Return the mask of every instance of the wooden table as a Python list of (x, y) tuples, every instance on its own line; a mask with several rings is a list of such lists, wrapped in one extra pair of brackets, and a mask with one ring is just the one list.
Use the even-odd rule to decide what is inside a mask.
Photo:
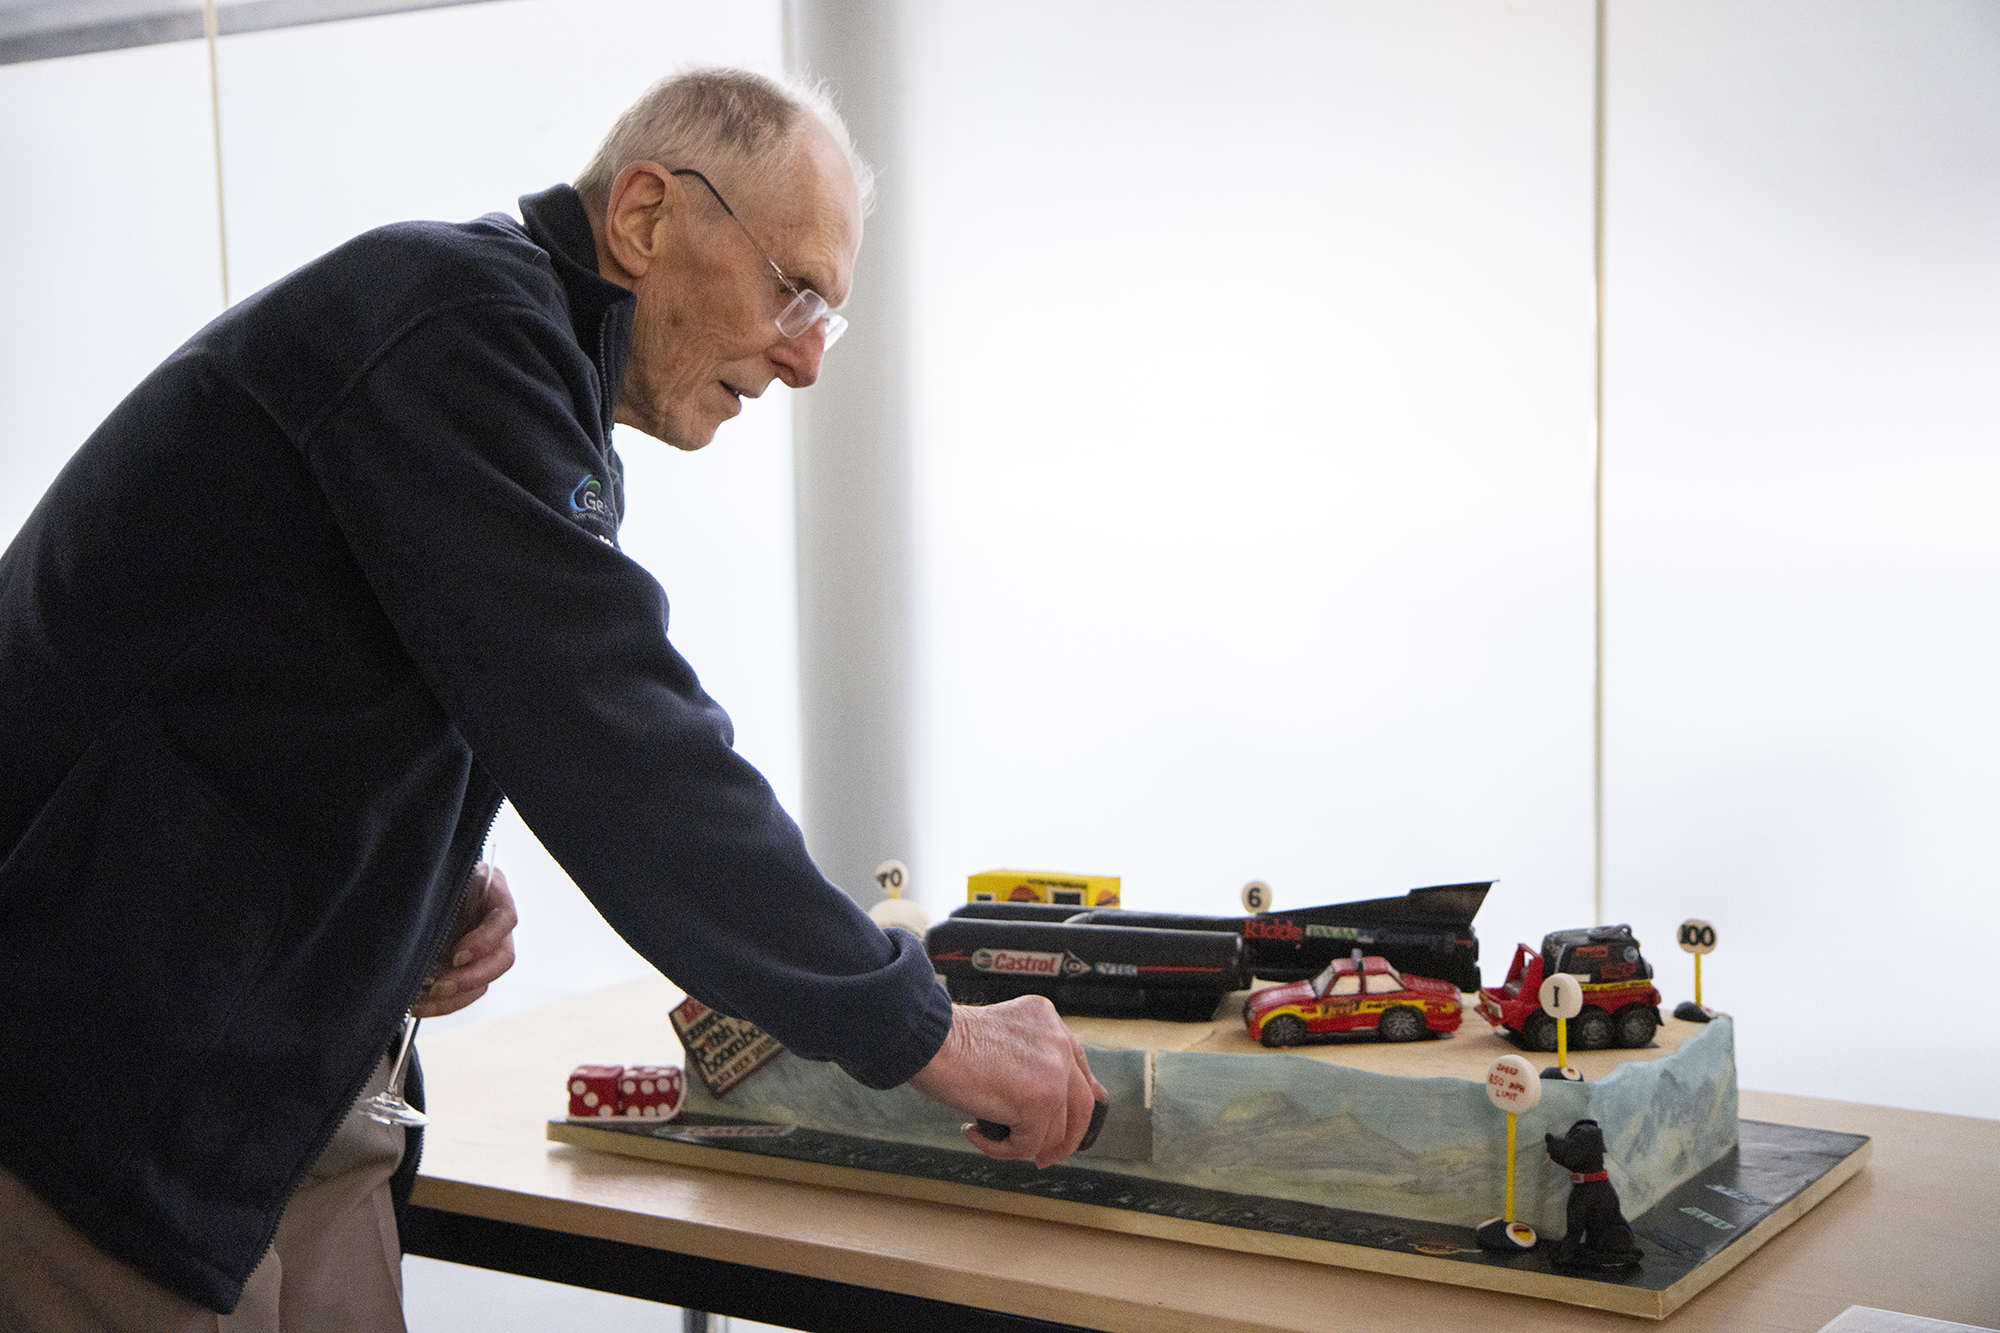
[[(564, 1110), (563, 1080), (574, 1064), (679, 1062), (666, 1013), (680, 997), (666, 982), (652, 979), (421, 1039), (431, 1121), (405, 1238), (410, 1252), (814, 1331), (1017, 1330), (1068, 1326), (1137, 1332), (1278, 1330), (1399, 1333), (1440, 1328), (1635, 1329), (1633, 1319), (1553, 1303), (950, 1207), (613, 1157), (546, 1142), (545, 1122)], [(1853, 1303), (1976, 1325), (2000, 1326), (2000, 1122), (1744, 1091), (1744, 1116), (1873, 1136), (1874, 1158), (1861, 1174), (1666, 1322), (1673, 1330), (1816, 1331)]]

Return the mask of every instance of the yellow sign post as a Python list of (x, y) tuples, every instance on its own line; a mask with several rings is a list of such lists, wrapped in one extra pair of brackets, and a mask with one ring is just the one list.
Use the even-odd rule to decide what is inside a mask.
[(1492, 1104), (1506, 1113), (1505, 1203), (1503, 1216), (1482, 1222), (1475, 1232), (1480, 1247), (1493, 1250), (1515, 1252), (1532, 1248), (1538, 1240), (1532, 1226), (1515, 1220), (1515, 1201), (1517, 1117), (1540, 1103), (1541, 1081), (1532, 1064), (1521, 1055), (1509, 1054), (1501, 1057), (1489, 1068), (1485, 1090)]

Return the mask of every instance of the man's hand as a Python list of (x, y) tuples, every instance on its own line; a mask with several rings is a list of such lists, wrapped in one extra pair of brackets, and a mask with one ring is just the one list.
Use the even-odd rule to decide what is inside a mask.
[(1088, 1127), (1094, 1103), (1108, 1094), (1091, 1074), (1083, 1048), (1044, 996), (1024, 996), (1000, 1004), (976, 1007), (955, 1006), (952, 1029), (934, 1059), (910, 1081), (913, 1087), (935, 1101), (978, 1118), (1009, 1126), (1012, 1133), (1003, 1141), (989, 1140), (969, 1124), (963, 1130), (968, 1141), (992, 1158), (1033, 1159), (1038, 1167), (1047, 1167), (1074, 1153)]
[(411, 1012), (418, 1018), (435, 1018), (463, 1009), (481, 997), (491, 983), (508, 970), (515, 961), (512, 933), (519, 919), (504, 873), (482, 861), (475, 868), (453, 929), (453, 938), (441, 970), (428, 984)]

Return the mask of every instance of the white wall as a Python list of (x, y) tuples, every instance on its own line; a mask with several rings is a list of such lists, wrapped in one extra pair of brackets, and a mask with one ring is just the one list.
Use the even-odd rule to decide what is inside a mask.
[(1019, 865), (1124, 875), (1128, 906), (1233, 912), (1242, 882), (1262, 877), (1292, 906), (1500, 875), (1481, 928), (1505, 937), (1589, 914), (1590, 464), (1590, 25), (1581, 4), (1135, 4), (1052, 2), (1001, 7), (919, 6), (911, 30), (915, 332), (929, 678), (925, 843), (916, 873), (942, 905), (969, 871)]
[(0, 533), (10, 540), (74, 449), (138, 380), (221, 308), (206, 60), (196, 44), (179, 44), (0, 68), (0, 371)]
[[(1609, 424), (1611, 912), (1663, 940), (1682, 914), (1710, 917), (1727, 933), (1704, 971), (1705, 999), (1741, 1012), (1739, 1065), (1748, 1086), (2000, 1116), (2000, 1063), (1976, 1035), (1991, 1004), (1988, 960), (2000, 935), (1999, 822), (2000, 472), (2000, 7), (1986, 2), (1729, 4), (1715, 0), (1647, 0), (1615, 4)], [(1688, 993), (1687, 960), (1672, 954), (1675, 994)], [(1854, 1083), (1856, 1064), (1887, 1077), (1875, 1087)]]

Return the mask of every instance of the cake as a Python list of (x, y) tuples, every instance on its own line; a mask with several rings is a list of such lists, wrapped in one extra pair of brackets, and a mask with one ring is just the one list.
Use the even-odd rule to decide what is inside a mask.
[[(1486, 1099), (1484, 1070), (1516, 1045), (1471, 1016), (1459, 1033), (1391, 1046), (1365, 1039), (1270, 1051), (1243, 1032), (1240, 994), (1225, 999), (1209, 1024), (1070, 1018), (1114, 1104), (1152, 1108), (1152, 1159), (1129, 1162), (1088, 1155), (1073, 1160), (1098, 1171), (1422, 1221), (1473, 1227), (1499, 1213), (1505, 1178), (1505, 1118)], [(1610, 1177), (1630, 1217), (1639, 1215), (1736, 1147), (1738, 1110), (1732, 1021), (1723, 1015), (1705, 1025), (1667, 1019), (1649, 1050), (1572, 1052), (1585, 1082), (1548, 1081), (1539, 1105), (1518, 1122), (1516, 1216), (1540, 1230), (1561, 1235), (1569, 1180), (1543, 1163), (1543, 1135), (1592, 1118), (1604, 1128)], [(786, 1053), (719, 1099), (690, 1079), (685, 1105), (687, 1113), (790, 1124), (847, 1135), (974, 1154), (960, 1132), (964, 1118), (905, 1086), (883, 1092), (864, 1088), (835, 1067)]]
[[(1150, 1156), (1142, 1161), (1079, 1153), (1076, 1166), (1178, 1186), (1474, 1229), (1500, 1212), (1506, 1189), (1506, 1116), (1487, 1099), (1487, 1074), (1500, 1055), (1555, 1048), (1555, 1031), (1536, 999), (1544, 975), (1569, 974), (1589, 1000), (1569, 1026), (1571, 1059), (1584, 1081), (1545, 1080), (1538, 1104), (1516, 1123), (1515, 1218), (1560, 1235), (1571, 1181), (1543, 1163), (1543, 1136), (1592, 1119), (1603, 1128), (1609, 1177), (1630, 1217), (1642, 1214), (1737, 1147), (1738, 1104), (1732, 1022), (1662, 1019), (1650, 967), (1626, 926), (1552, 932), (1539, 950), (1520, 945), (1503, 984), (1477, 993), (1479, 945), (1472, 923), (1491, 881), (1420, 888), (1394, 898), (1220, 918), (1117, 909), (1117, 881), (1006, 871), (973, 878), (969, 902), (926, 934), (931, 960), (956, 1001), (982, 1004), (1031, 993), (1051, 999), (1081, 1040), (1113, 1104), (1151, 1124)], [(854, 1138), (975, 1154), (960, 1132), (965, 1118), (906, 1087), (870, 1091), (838, 1069), (784, 1053), (719, 1096), (717, 1080), (690, 1081), (684, 1109), (692, 1115), (787, 1124)], [(1329, 990), (1340, 970), (1403, 973), (1425, 1004), (1420, 1023), (1326, 1037), (1312, 1044), (1266, 1050), (1281, 1025), (1264, 1011), (1299, 1013), (1284, 1038), (1381, 1019)], [(1248, 1004), (1254, 991), (1286, 982), (1289, 1000)]]

